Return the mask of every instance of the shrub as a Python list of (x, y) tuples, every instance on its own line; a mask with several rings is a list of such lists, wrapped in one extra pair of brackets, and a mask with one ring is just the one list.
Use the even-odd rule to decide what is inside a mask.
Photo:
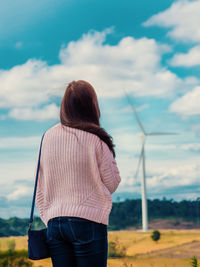
[(157, 242), (160, 238), (160, 234), (161, 235), (159, 231), (158, 230), (154, 230), (152, 233), (151, 237), (153, 241)]
[(33, 265), (33, 264), (27, 257), (27, 251), (25, 250), (16, 250), (18, 251), (10, 250), (10, 249), (6, 251), (1, 251), (0, 254), (0, 267), (32, 267)]
[(8, 243), (8, 250), (11, 252), (13, 252), (15, 249), (16, 244), (14, 239), (9, 240), (7, 241)]
[(191, 259), (191, 266), (194, 267), (198, 267), (198, 261), (196, 256), (193, 256)]
[(115, 241), (110, 241), (108, 244), (108, 257), (124, 257), (126, 253), (126, 247), (120, 245), (119, 240), (118, 242), (118, 238), (117, 237)]

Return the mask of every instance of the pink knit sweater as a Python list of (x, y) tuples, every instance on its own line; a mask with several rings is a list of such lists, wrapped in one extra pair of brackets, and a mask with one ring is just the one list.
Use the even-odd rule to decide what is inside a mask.
[(109, 216), (112, 206), (112, 199), (111, 194), (115, 192), (121, 180), (119, 171), (115, 160), (112, 153), (106, 143), (102, 141), (99, 137), (91, 133), (71, 127), (63, 126), (60, 122), (55, 125), (46, 131), (43, 141), (41, 155), (37, 189), (36, 196), (36, 204), (43, 222), (47, 226), (48, 220), (54, 217), (61, 216), (72, 216), (85, 218), (96, 222), (108, 225)]

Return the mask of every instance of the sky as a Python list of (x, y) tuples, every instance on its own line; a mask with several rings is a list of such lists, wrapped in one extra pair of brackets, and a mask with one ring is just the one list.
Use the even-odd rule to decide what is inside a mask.
[[(195, 200), (200, 196), (200, 142), (200, 124), (199, 120), (200, 110), (200, 28), (200, 0), (191, 1), (187, 0), (172, 1), (126, 0), (109, 1), (85, 0), (44, 0), (40, 1), (10, 0), (1, 0), (0, 19), (0, 161), (0, 217), (5, 218), (15, 216), (28, 218), (30, 215), (34, 184), (37, 153), (42, 135), (48, 129), (60, 121), (59, 114), (60, 105), (67, 84), (73, 80), (86, 80), (92, 84), (97, 94), (101, 112), (100, 125), (112, 136), (115, 147), (117, 163), (122, 180), (117, 190), (112, 196), (114, 201), (141, 198), (141, 186), (142, 170), (140, 165), (138, 176), (135, 176), (142, 144), (141, 131), (125, 92), (134, 106), (146, 132), (173, 132), (177, 135), (148, 136), (145, 143), (147, 199), (172, 199), (179, 201), (184, 199)], [(39, 213), (35, 205), (35, 215)]]

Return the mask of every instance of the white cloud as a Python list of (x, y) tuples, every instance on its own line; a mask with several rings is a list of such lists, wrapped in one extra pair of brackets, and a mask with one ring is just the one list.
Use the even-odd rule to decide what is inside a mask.
[(173, 66), (177, 66), (190, 67), (200, 65), (200, 46), (196, 46), (192, 48), (191, 48), (188, 53), (184, 54), (185, 53), (179, 53), (175, 54), (171, 60), (168, 62)]
[[(133, 133), (130, 133), (130, 129), (126, 129), (120, 128), (118, 132), (113, 132), (112, 137), (113, 135), (114, 143), (116, 144), (116, 148), (121, 152), (131, 153), (139, 155), (142, 145), (142, 138), (140, 137), (140, 133), (136, 134), (134, 133), (135, 131), (133, 130)], [(145, 145), (145, 151), (149, 153), (154, 152), (160, 152), (174, 150), (177, 154), (179, 149), (182, 154), (182, 149), (181, 145), (173, 143), (177, 141), (175, 140), (180, 140), (180, 135), (170, 135), (166, 136), (162, 135), (164, 136), (150, 136), (146, 138)], [(171, 132), (169, 130), (165, 132)], [(174, 142), (172, 143), (169, 142)]]
[[(94, 32), (93, 34), (84, 35), (80, 41), (76, 42), (70, 42), (67, 47), (62, 49), (60, 53), (60, 57), (62, 64), (69, 64), (81, 70), (84, 76), (88, 77), (97, 90), (98, 95), (102, 97), (118, 97), (124, 94), (123, 88), (137, 96), (158, 96), (162, 97), (172, 93), (176, 86), (181, 82), (176, 75), (165, 69), (160, 66), (161, 55), (170, 51), (169, 47), (165, 45), (159, 44), (153, 39), (142, 38), (137, 40), (132, 37), (124, 37), (116, 46), (111, 46), (107, 44), (103, 44), (106, 36), (105, 33)], [(162, 83), (162, 88), (160, 87), (160, 83)], [(87, 74), (90, 73), (90, 78)]]
[(28, 187), (23, 185), (19, 185), (13, 192), (7, 195), (7, 199), (10, 200), (15, 200), (19, 199), (19, 198), (24, 196), (28, 196), (33, 193), (33, 189), (30, 187)]
[(176, 100), (170, 105), (169, 110), (183, 116), (187, 116), (198, 115), (200, 114), (200, 86), (197, 86), (191, 91), (187, 93), (181, 97)]
[(187, 163), (183, 165), (178, 163), (176, 167), (172, 167), (166, 170), (159, 174), (155, 168), (155, 173), (151, 178), (147, 179), (148, 186), (152, 189), (154, 188), (156, 191), (156, 189), (160, 191), (160, 185), (162, 185), (162, 188), (166, 190), (166, 189), (178, 187), (183, 186), (192, 186), (196, 185), (200, 186), (200, 182), (199, 178), (200, 174), (200, 164), (198, 163)]
[[(125, 107), (124, 108), (119, 110), (120, 113), (128, 113), (133, 112), (133, 111), (130, 105), (129, 105)], [(143, 105), (136, 107), (135, 108), (137, 112), (139, 112), (149, 108), (149, 104), (143, 104)], [(113, 112), (111, 109), (110, 112)]]
[[(200, 177), (200, 168), (199, 159), (194, 157), (183, 159), (179, 159), (173, 152), (171, 159), (166, 158), (165, 160), (148, 158), (146, 162), (147, 192), (148, 196), (155, 196), (157, 195), (162, 196), (171, 195), (175, 199), (181, 197), (180, 194), (184, 191), (185, 196), (181, 196), (185, 199), (190, 197), (195, 198), (195, 195), (191, 196), (190, 187), (194, 187), (199, 188), (200, 184), (199, 175)], [(137, 177), (134, 177), (136, 170), (139, 158), (124, 154), (120, 154), (117, 159), (117, 163), (119, 168), (122, 179), (117, 192), (132, 192), (134, 197), (134, 194), (140, 194), (141, 192), (142, 164), (140, 167), (139, 173)], [(176, 190), (176, 194), (172, 193), (173, 190)], [(178, 147), (182, 150), (184, 148)]]
[[(32, 181), (34, 182), (36, 170), (36, 163), (37, 158), (35, 157), (32, 162), (30, 162), (23, 158), (23, 159), (18, 158), (17, 162), (12, 162), (0, 163), (0, 186), (9, 185), (10, 185), (10, 188), (12, 188), (12, 184), (17, 180), (21, 180), (20, 179)], [(8, 192), (4, 192), (5, 195)]]
[[(48, 101), (51, 95), (50, 93), (53, 89), (55, 85), (56, 81), (52, 76), (51, 69), (46, 63), (35, 59), (31, 59), (22, 65), (18, 65), (14, 67), (9, 70), (1, 70), (0, 73), (1, 90), (0, 93), (0, 107), (4, 108), (23, 107), (36, 107), (39, 105)], [(59, 85), (57, 80), (57, 86)]]
[[(150, 141), (146, 146), (146, 151), (147, 155), (146, 159), (147, 188), (149, 196), (158, 193), (163, 196), (168, 192), (170, 195), (170, 190), (177, 186), (184, 186), (187, 193), (187, 186), (199, 185), (199, 177), (200, 171), (199, 160), (195, 155), (188, 158), (187, 153), (185, 159), (178, 157), (182, 150), (193, 149), (192, 144), (188, 144), (187, 146), (168, 144), (151, 144)], [(116, 159), (122, 179), (119, 187), (118, 192), (126, 192), (124, 191), (140, 194), (141, 190), (141, 168), (137, 178), (134, 177), (138, 162), (138, 158), (141, 147), (141, 141), (138, 136), (126, 133), (126, 129), (120, 129), (121, 133), (118, 132), (118, 136), (113, 134), (117, 149), (124, 151), (118, 154)], [(0, 182), (1, 194), (11, 200), (14, 199), (20, 199), (20, 196), (27, 196), (33, 193), (34, 181), (36, 169), (36, 154), (35, 159), (30, 162), (27, 160), (18, 158), (17, 162), (10, 162), (0, 163)], [(4, 141), (5, 145), (4, 148), (9, 147), (9, 143), (13, 144), (18, 142), (19, 146), (15, 145), (16, 148), (38, 147), (41, 137), (28, 137), (23, 140), (19, 137), (17, 138), (12, 137), (0, 139), (0, 145)], [(151, 157), (151, 151), (162, 151), (165, 156), (163, 159), (160, 157)], [(18, 185), (16, 181), (24, 180)], [(170, 153), (171, 157), (166, 153)], [(30, 186), (26, 183), (29, 182)], [(160, 186), (162, 183), (162, 189)]]
[(200, 43), (200, 26), (199, 28), (200, 20), (200, 0), (193, 1), (183, 0), (179, 0), (172, 4), (168, 9), (150, 17), (147, 21), (142, 24), (145, 26), (155, 26), (153, 25), (169, 28), (168, 36), (177, 40), (193, 42)]
[[(183, 156), (183, 151), (181, 150), (190, 151), (200, 151), (200, 144), (198, 143), (177, 144), (179, 143), (175, 144), (174, 145), (175, 140), (180, 140), (180, 136), (178, 135), (176, 136), (161, 136), (159, 140), (158, 141), (158, 136), (147, 138), (145, 147), (145, 151), (150, 155), (154, 152), (161, 153), (159, 152), (170, 153), (176, 153), (176, 157), (180, 152)], [(139, 158), (139, 155), (141, 151), (142, 146), (142, 142), (141, 138), (137, 135), (128, 133), (122, 133), (119, 135), (113, 135), (114, 137), (115, 143), (118, 150), (121, 151), (128, 153), (131, 153), (136, 156), (133, 158)], [(174, 143), (170, 145), (170, 139)], [(167, 137), (167, 144), (165, 144), (166, 140)], [(161, 143), (164, 142), (164, 144)]]
[[(1, 88), (0, 93), (0, 108), (12, 108), (8, 115), (14, 118), (23, 120), (28, 119), (40, 120), (39, 112), (44, 115), (40, 118), (45, 119), (56, 118), (57, 108), (53, 104), (42, 108), (39, 106), (52, 102), (53, 97), (62, 97), (67, 84), (73, 80), (83, 79), (89, 81), (94, 87), (97, 93), (98, 97), (121, 97), (124, 93), (123, 89), (137, 97), (144, 96), (169, 97), (173, 95), (178, 91), (182, 91), (189, 88), (200, 81), (188, 77), (184, 80), (180, 79), (173, 73), (160, 64), (162, 55), (170, 51), (169, 46), (158, 43), (153, 39), (144, 38), (138, 39), (129, 36), (122, 38), (118, 44), (114, 45), (105, 44), (106, 36), (113, 31), (113, 28), (108, 28), (101, 32), (94, 31), (90, 31), (82, 36), (79, 40), (69, 42), (66, 46), (61, 48), (59, 55), (60, 60), (60, 64), (48, 66), (46, 62), (40, 60), (32, 59), (21, 65), (18, 65), (8, 70), (0, 70), (0, 77)], [(48, 107), (50, 110), (50, 114), (45, 114)]]
[(20, 149), (33, 148), (37, 148), (40, 142), (41, 137), (37, 136), (31, 136), (27, 137), (1, 137), (0, 140), (0, 149)]
[(40, 109), (41, 108), (15, 108), (10, 110), (8, 114), (8, 117), (14, 118), (18, 120), (30, 120), (41, 121), (51, 119), (59, 119), (59, 113), (60, 109), (56, 104), (52, 103)]
[(198, 136), (199, 138), (200, 134), (200, 124), (195, 124), (191, 126), (191, 130), (195, 132), (196, 136)]
[[(194, 182), (199, 184), (198, 180), (200, 169), (199, 161), (195, 153), (188, 158), (188, 150), (196, 151), (197, 147), (200, 149), (199, 144), (196, 148), (195, 144), (191, 144), (183, 145), (179, 143), (180, 136), (161, 137), (159, 141), (157, 137), (147, 138), (145, 149), (146, 159), (146, 171), (148, 187), (148, 195), (158, 194), (157, 189), (159, 189), (159, 194), (163, 195), (167, 192), (170, 194), (171, 189), (176, 186), (193, 186)], [(116, 155), (117, 155), (116, 159), (122, 179), (119, 187), (118, 192), (131, 192), (140, 194), (141, 188), (142, 165), (141, 163), (138, 177), (134, 178), (136, 171), (141, 151), (141, 139), (138, 135), (130, 133), (130, 128), (125, 128), (127, 129), (120, 128), (112, 134), (117, 151)], [(190, 180), (190, 174), (192, 178)], [(162, 183), (162, 189), (160, 186)], [(187, 193), (187, 188), (185, 188), (185, 189)]]
[(195, 151), (200, 151), (200, 144), (198, 143), (194, 143), (192, 144), (185, 144), (180, 147), (184, 150)]

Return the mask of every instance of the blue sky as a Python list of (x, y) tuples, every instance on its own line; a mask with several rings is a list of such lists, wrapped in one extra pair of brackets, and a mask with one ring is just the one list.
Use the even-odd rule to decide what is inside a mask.
[(128, 198), (139, 198), (141, 190), (141, 168), (137, 178), (134, 177), (141, 148), (140, 130), (131, 108), (124, 94), (124, 89), (128, 93), (147, 132), (155, 131), (176, 132), (180, 134), (171, 136), (151, 136), (146, 141), (146, 151), (147, 191), (148, 198), (196, 199), (200, 193), (199, 184), (200, 170), (199, 155), (200, 149), (199, 138), (200, 124), (199, 120), (200, 110), (200, 40), (199, 23), (200, 1), (189, 1), (185, 0), (175, 1), (167, 0), (159, 1), (137, 0), (111, 1), (81, 0), (77, 1), (69, 0), (17, 1), (6, 0), (1, 2), (0, 19), (0, 85), (0, 199), (0, 217), (8, 218), (12, 216), (29, 217), (34, 184), (37, 152), (43, 132), (58, 122), (60, 103), (68, 82), (81, 79), (88, 80), (94, 87), (98, 96), (101, 113), (101, 126), (112, 135), (116, 148), (116, 159), (122, 179), (120, 186), (113, 195), (113, 200)]

